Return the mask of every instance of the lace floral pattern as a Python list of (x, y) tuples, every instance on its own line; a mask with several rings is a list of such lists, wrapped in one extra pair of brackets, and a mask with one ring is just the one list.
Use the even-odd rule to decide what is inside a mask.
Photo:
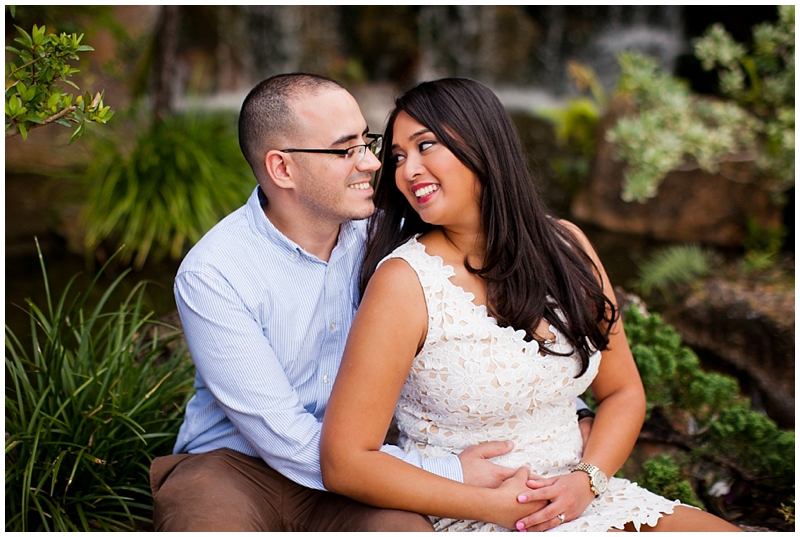
[[(524, 331), (498, 326), (483, 306), (475, 306), (473, 295), (449, 281), (456, 272), (438, 257), (426, 254), (424, 246), (413, 237), (386, 258), (403, 258), (416, 272), (424, 291), (428, 312), (428, 333), (422, 349), (415, 358), (398, 402), (395, 415), (400, 433), (399, 445), (406, 450), (418, 449), (426, 458), (456, 454), (473, 444), (494, 440), (512, 440), (516, 446), (513, 452), (492, 461), (515, 469), (528, 462), (536, 474), (547, 477), (568, 473), (581, 460), (582, 441), (577, 422), (575, 399), (587, 389), (597, 373), (601, 357), (599, 351), (593, 354), (586, 372), (578, 378), (579, 365), (563, 335), (551, 326), (552, 339), (546, 343), (548, 347), (567, 356), (540, 353), (538, 342), (524, 340)], [(611, 478), (608, 491), (593, 502), (579, 518), (558, 526), (555, 531), (603, 531), (633, 521), (637, 529), (643, 524), (654, 525), (662, 513), (671, 513), (677, 502), (668, 501), (624, 479)], [(505, 531), (501, 527), (482, 522), (434, 518), (436, 530), (481, 531)]]

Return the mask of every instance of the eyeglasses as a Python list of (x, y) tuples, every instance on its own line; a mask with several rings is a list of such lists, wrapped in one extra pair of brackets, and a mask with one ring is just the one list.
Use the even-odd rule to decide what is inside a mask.
[(307, 153), (315, 153), (334, 154), (344, 156), (347, 161), (358, 162), (362, 160), (368, 148), (374, 155), (378, 156), (382, 149), (382, 134), (367, 134), (366, 138), (370, 140), (368, 143), (356, 145), (345, 149), (286, 149), (278, 151), (288, 153), (296, 152)]

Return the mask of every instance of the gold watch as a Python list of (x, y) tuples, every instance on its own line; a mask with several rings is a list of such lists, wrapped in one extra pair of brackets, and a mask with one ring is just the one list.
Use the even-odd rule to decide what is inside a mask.
[(588, 474), (591, 489), (595, 496), (597, 497), (607, 490), (608, 481), (607, 476), (597, 467), (585, 462), (581, 462), (572, 470), (573, 472), (578, 471), (582, 471)]

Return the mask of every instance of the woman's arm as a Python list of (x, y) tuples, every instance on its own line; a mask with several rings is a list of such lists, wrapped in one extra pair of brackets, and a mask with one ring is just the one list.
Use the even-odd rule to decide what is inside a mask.
[(525, 487), (528, 470), (523, 468), (496, 489), (466, 485), (434, 475), (379, 451), (413, 359), (423, 344), (427, 331), (427, 311), (422, 290), (415, 273), (405, 261), (396, 259), (385, 262), (373, 275), (352, 325), (343, 359), (324, 418), (321, 442), (321, 465), (326, 489), (372, 505), (459, 519), (484, 520), (512, 528), (515, 521), (541, 507), (541, 503), (519, 504), (515, 498)]
[[(584, 450), (582, 460), (600, 468), (607, 476), (613, 476), (627, 459), (635, 443), (644, 420), (646, 406), (645, 395), (639, 374), (627, 342), (621, 317), (611, 327), (608, 348), (603, 351), (599, 371), (591, 386), (595, 398), (599, 404), (590, 435)], [(532, 480), (528, 485), (538, 489), (534, 494), (525, 495), (525, 501), (551, 500), (549, 507), (520, 521), (528, 528), (535, 530), (540, 525), (563, 513), (566, 521), (578, 517), (594, 497), (590, 488), (588, 475), (582, 471), (567, 475), (544, 480)], [(597, 267), (597, 276), (608, 299), (617, 307), (615, 295), (606, 273), (597, 255), (585, 235), (574, 224), (561, 220), (561, 224), (573, 234)]]

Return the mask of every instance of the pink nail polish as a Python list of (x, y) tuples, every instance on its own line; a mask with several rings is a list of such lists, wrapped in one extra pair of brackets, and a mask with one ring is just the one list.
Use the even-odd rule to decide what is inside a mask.
[(522, 531), (525, 529), (524, 524), (521, 522), (517, 522), (516, 525), (517, 530)]
[(518, 502), (523, 502), (527, 501), (527, 497), (524, 495), (519, 495), (517, 499), (518, 499)]

